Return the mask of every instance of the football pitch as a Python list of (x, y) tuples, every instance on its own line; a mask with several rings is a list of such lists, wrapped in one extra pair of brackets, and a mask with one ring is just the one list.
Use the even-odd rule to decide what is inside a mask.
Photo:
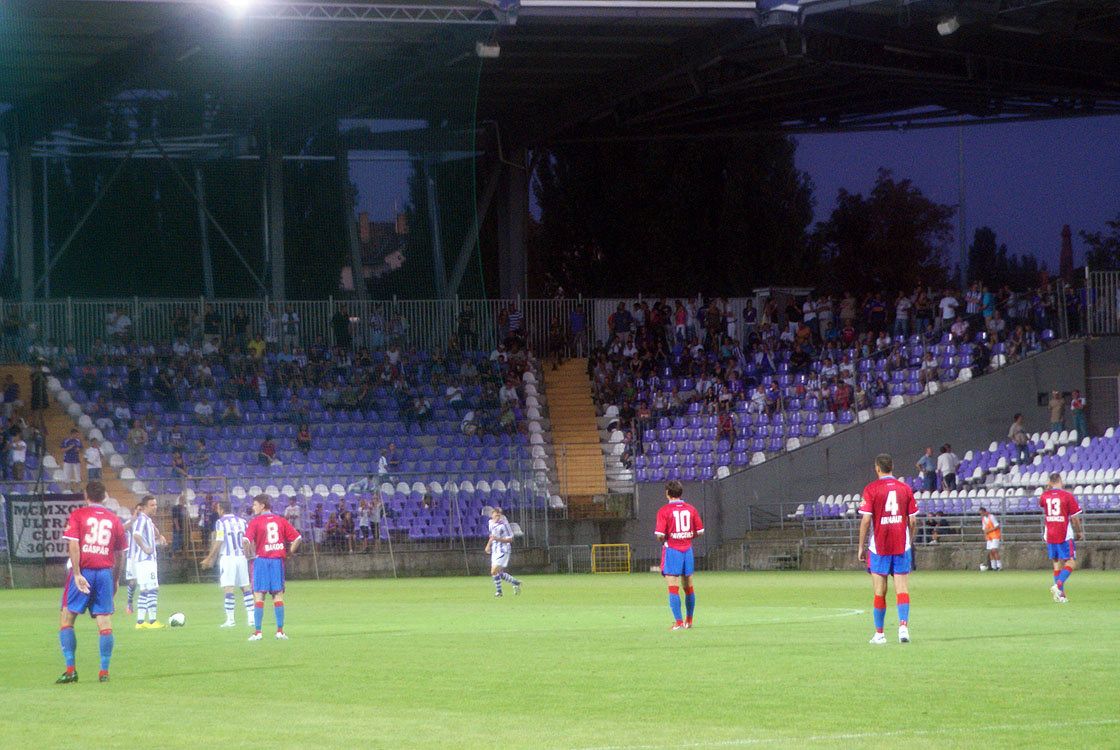
[(665, 587), (657, 574), (598, 576), (525, 576), (523, 594), (496, 599), (488, 577), (292, 582), (286, 595), (288, 642), (274, 641), (271, 606), (265, 608), (265, 640), (251, 644), (239, 600), (236, 629), (218, 629), (223, 617), (220, 589), (214, 584), (164, 586), (160, 594), (160, 619), (182, 610), (186, 627), (140, 632), (123, 612), (124, 590), (118, 593), (111, 683), (97, 683), (97, 627), (84, 615), (77, 622), (79, 684), (53, 685), (63, 668), (57, 633), (59, 590), (0, 591), (1, 695), (0, 736), (10, 748), (502, 748), (628, 750), (670, 748), (873, 747), (931, 748), (1120, 747), (1119, 572), (1077, 571), (1067, 585), (1070, 604), (1053, 603), (1046, 572), (919, 572), (911, 577), (911, 644), (897, 643), (893, 591), (888, 593), (887, 646), (871, 646), (871, 588), (866, 574), (851, 572), (699, 573), (695, 629), (672, 632)]

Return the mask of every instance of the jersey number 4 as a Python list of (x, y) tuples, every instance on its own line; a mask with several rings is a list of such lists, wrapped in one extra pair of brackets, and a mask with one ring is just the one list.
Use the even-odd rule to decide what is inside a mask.
[(897, 498), (897, 494), (895, 490), (891, 490), (888, 494), (885, 503), (884, 508), (886, 515), (894, 516), (899, 514), (899, 507)]
[(112, 532), (112, 520), (106, 519), (89, 518), (86, 522), (87, 526), (87, 532), (84, 537), (83, 542), (88, 545), (107, 546), (111, 540)]

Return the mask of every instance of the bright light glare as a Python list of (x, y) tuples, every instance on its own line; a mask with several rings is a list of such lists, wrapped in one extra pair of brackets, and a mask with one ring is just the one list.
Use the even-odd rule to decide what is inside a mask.
[(244, 17), (248, 12), (253, 0), (225, 0), (228, 14), (233, 17), (238, 18)]

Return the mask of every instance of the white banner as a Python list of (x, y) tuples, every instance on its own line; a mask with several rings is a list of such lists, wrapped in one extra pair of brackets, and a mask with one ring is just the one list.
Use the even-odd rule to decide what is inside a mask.
[(7, 520), (8, 544), (13, 562), (64, 562), (68, 555), (68, 545), (62, 538), (70, 512), (84, 504), (83, 494), (12, 495), (4, 495)]

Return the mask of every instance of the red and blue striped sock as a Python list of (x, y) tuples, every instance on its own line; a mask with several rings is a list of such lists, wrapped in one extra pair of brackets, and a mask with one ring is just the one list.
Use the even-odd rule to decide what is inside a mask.
[(274, 613), (277, 627), (277, 631), (283, 631), (285, 612), (283, 603), (274, 603)]
[(692, 620), (695, 607), (695, 599), (694, 588), (690, 586), (685, 589), (685, 609), (686, 617), (689, 622)]
[(254, 619), (255, 631), (259, 633), (261, 630), (263, 618), (263, 610), (264, 602), (254, 602)]
[(678, 586), (668, 586), (669, 596), (669, 604), (675, 620), (678, 624), (683, 622), (681, 606), (681, 600)]
[(73, 671), (75, 666), (76, 638), (72, 626), (65, 626), (60, 629), (60, 643), (67, 669), (67, 673)]
[(883, 632), (885, 619), (885, 596), (875, 595), (873, 599), (873, 618), (876, 630), (879, 634)]
[(105, 673), (108, 671), (111, 657), (114, 645), (114, 638), (112, 628), (108, 628), (99, 631), (99, 644), (101, 663), (101, 673)]
[(1059, 589), (1064, 592), (1064, 584), (1074, 570), (1069, 565), (1065, 565), (1056, 578)]
[(900, 625), (907, 625), (909, 617), (909, 607), (910, 601), (908, 593), (897, 593), (897, 604), (898, 616)]

